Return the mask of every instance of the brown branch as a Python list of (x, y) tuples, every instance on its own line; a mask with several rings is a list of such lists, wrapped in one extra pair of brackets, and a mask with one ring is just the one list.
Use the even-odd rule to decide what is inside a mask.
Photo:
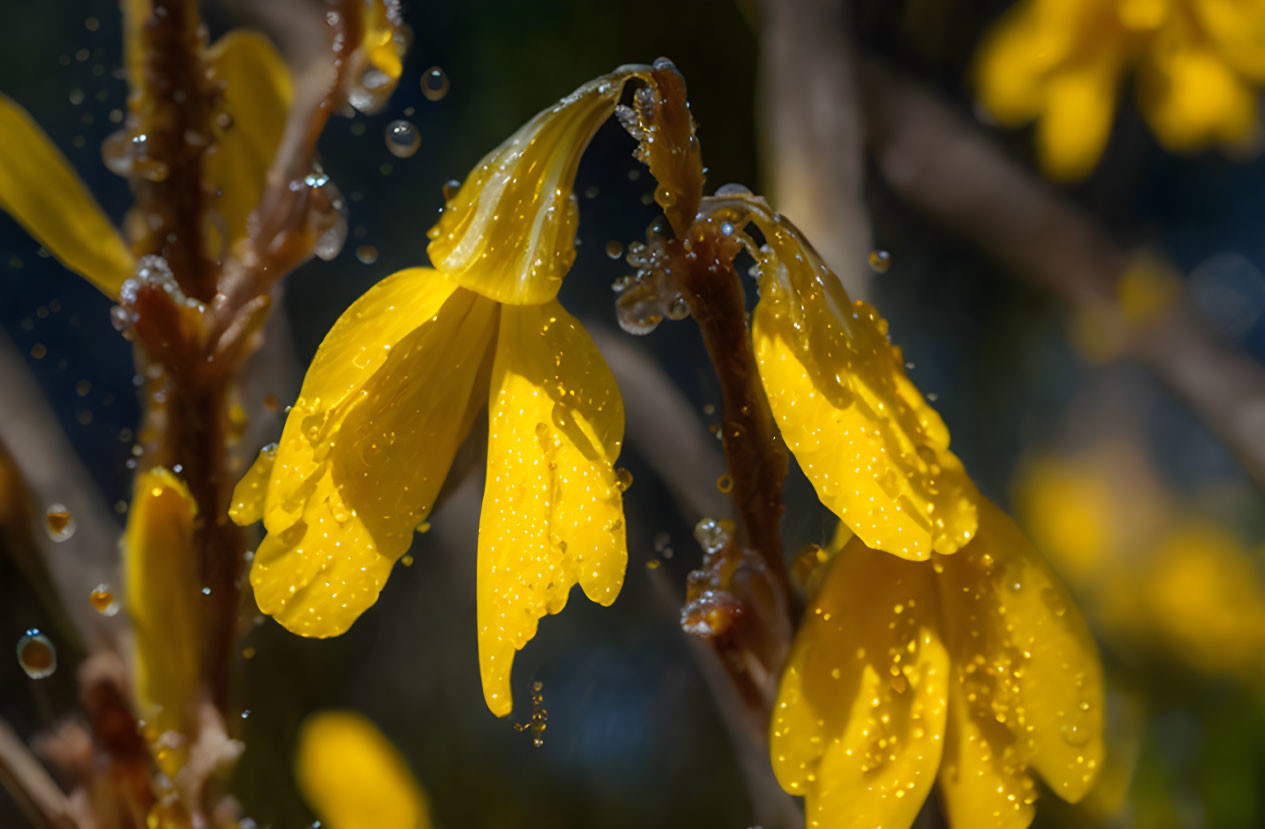
[(865, 127), (852, 57), (845, 0), (764, 0), (760, 32), (761, 53), (759, 81), (761, 154), (769, 171), (771, 201), (796, 221), (853, 298), (867, 298), (870, 272), (865, 265), (871, 246), (870, 223), (863, 203)]
[(1186, 295), (1179, 293), (1164, 311), (1144, 324), (1129, 324), (1119, 301), (1117, 285), (1132, 259), (1065, 198), (1001, 152), (983, 132), (931, 93), (871, 59), (863, 62), (862, 83), (872, 151), (890, 187), (908, 203), (972, 243), (1020, 276), (1065, 299), (1074, 309), (1126, 338), (1123, 354), (1139, 361), (1204, 419), (1259, 485), (1265, 487), (1265, 368), (1232, 345), (1217, 338), (1205, 327)]
[(5, 721), (0, 720), (0, 782), (10, 793), (35, 829), (76, 829), (81, 825), (75, 818), (69, 800), (44, 768)]

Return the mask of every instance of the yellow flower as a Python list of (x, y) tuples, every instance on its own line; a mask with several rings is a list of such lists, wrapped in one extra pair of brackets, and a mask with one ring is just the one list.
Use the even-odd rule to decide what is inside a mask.
[(137, 475), (124, 541), (128, 613), (135, 633), (135, 682), (141, 717), (147, 724), (147, 733), (156, 740), (171, 731), (182, 738), (163, 742), (157, 754), (160, 768), (170, 776), (183, 764), (184, 738), (194, 733), (195, 705), (200, 674), (201, 634), (196, 612), (201, 598), (192, 538), (197, 505), (183, 482), (161, 466)]
[(352, 711), (324, 711), (307, 718), (301, 726), (295, 760), (295, 776), (300, 790), (311, 808), (330, 829), (429, 829), (431, 825), (426, 795), (397, 749), (369, 720)]
[(1256, 93), (1253, 87), (1265, 83), (1265, 59), (1259, 46), (1265, 30), (1265, 5), (1249, 0), (1022, 0), (994, 27), (977, 56), (976, 79), (981, 104), (998, 121), (1009, 126), (1037, 121), (1037, 150), (1042, 167), (1050, 177), (1065, 180), (1079, 179), (1093, 169), (1110, 133), (1117, 96), (1125, 74), (1136, 70), (1141, 109), (1163, 145), (1177, 151), (1195, 151), (1217, 144), (1243, 147), (1252, 136), (1256, 125)]
[(513, 655), (534, 636), (539, 617), (561, 611), (576, 582), (593, 601), (610, 605), (622, 586), (626, 555), (621, 492), (613, 467), (623, 439), (623, 406), (611, 373), (584, 329), (552, 298), (574, 255), (575, 206), (571, 188), (579, 158), (600, 121), (612, 113), (623, 83), (640, 69), (630, 67), (591, 82), (537, 117), (484, 160), (446, 209), (430, 247), (439, 270), (416, 268), (395, 273), (372, 288), (341, 316), (318, 349), (276, 448), (265, 452), (236, 489), (231, 516), (241, 524), (263, 519), (267, 533), (254, 558), (250, 577), (259, 607), (293, 632), (308, 636), (340, 635), (375, 602), (395, 561), (409, 549), (415, 529), (427, 519), (459, 445), (487, 399), (489, 425), (487, 478), (479, 529), (477, 608), (481, 673), (487, 706), (500, 717), (513, 708), (509, 682)]
[(933, 784), (937, 780), (949, 823), (956, 827), (1024, 827), (1031, 821), (1036, 794), (1032, 773), (1039, 773), (1059, 796), (1074, 802), (1088, 791), (1102, 758), (1102, 683), (1095, 645), (1068, 595), (1014, 524), (992, 502), (979, 498), (979, 534), (955, 555), (912, 563), (872, 550), (855, 538), (833, 560), (821, 590), (797, 632), (774, 707), (770, 748), (774, 770), (784, 789), (807, 798), (808, 827), (904, 827), (912, 824)]
[(753, 316), (752, 333), (761, 379), (781, 434), (823, 502), (867, 545), (912, 560), (928, 559), (932, 552), (950, 554), (966, 543), (976, 531), (976, 493), (958, 458), (950, 450), (948, 429), (907, 376), (901, 351), (887, 340), (887, 324), (868, 303), (851, 301), (840, 282), (792, 224), (758, 200), (748, 199), (742, 203), (768, 243), (758, 252), (760, 298)]

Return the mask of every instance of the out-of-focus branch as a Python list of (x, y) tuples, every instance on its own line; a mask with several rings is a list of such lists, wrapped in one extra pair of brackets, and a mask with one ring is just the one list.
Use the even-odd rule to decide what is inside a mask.
[(870, 225), (863, 203), (865, 128), (850, 45), (845, 0), (764, 0), (761, 33), (762, 52), (759, 78), (762, 154), (771, 179), (767, 188), (773, 204), (800, 226), (853, 298), (864, 298), (868, 292), (868, 271), (864, 265), (871, 246)]
[(87, 597), (99, 583), (117, 585), (117, 573), (119, 528), (72, 447), (58, 426), (58, 421), (13, 343), (0, 333), (0, 388), (6, 390), (0, 398), (0, 444), (4, 444), (37, 506), (31, 520), (38, 523), (43, 520), (42, 509), (57, 502), (66, 506), (77, 526), (73, 535), (55, 544), (40, 527), (32, 526), (29, 538), (33, 539), (71, 620), (90, 648), (110, 647), (119, 625), (93, 609)]
[(80, 825), (74, 818), (69, 800), (44, 768), (8, 724), (0, 719), (0, 782), (12, 795), (32, 825), (38, 829), (76, 829)]
[(1222, 440), (1256, 482), (1265, 488), (1265, 369), (1249, 356), (1210, 333), (1181, 293), (1158, 317), (1130, 328), (1120, 302), (1117, 286), (1131, 259), (1070, 202), (1008, 157), (981, 131), (930, 92), (872, 60), (863, 60), (861, 78), (872, 153), (889, 185), (903, 199), (951, 231), (967, 239), (1014, 272), (1064, 298), (1074, 309), (1127, 336), (1123, 353), (1139, 361), (1185, 401)]

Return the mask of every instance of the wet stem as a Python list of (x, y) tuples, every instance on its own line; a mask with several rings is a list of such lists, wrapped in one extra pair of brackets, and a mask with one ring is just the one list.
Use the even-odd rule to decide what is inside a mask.
[(787, 651), (800, 602), (790, 583), (781, 544), (782, 487), (789, 463), (760, 381), (747, 320), (744, 290), (732, 263), (740, 248), (736, 242), (719, 234), (714, 222), (698, 221), (690, 230), (687, 243), (670, 242), (669, 253), (678, 283), (702, 336), (722, 391), (721, 438), (732, 486), (729, 492), (734, 511), (735, 533), (723, 549), (705, 559), (703, 569), (716, 575), (722, 587), (739, 600), (741, 611), (725, 631), (711, 640), (760, 728), (765, 726), (775, 693), (777, 676)]

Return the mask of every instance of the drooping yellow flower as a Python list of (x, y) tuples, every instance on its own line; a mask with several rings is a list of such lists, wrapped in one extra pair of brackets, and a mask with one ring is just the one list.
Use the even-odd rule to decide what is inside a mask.
[(1265, 6), (1254, 0), (1022, 0), (997, 23), (977, 54), (976, 79), (981, 104), (998, 121), (1009, 126), (1037, 121), (1037, 150), (1043, 169), (1052, 179), (1080, 179), (1094, 167), (1109, 137), (1117, 98), (1126, 73), (1136, 71), (1141, 109), (1161, 142), (1175, 151), (1196, 151), (1213, 145), (1244, 146), (1256, 129), (1256, 86), (1265, 83), (1265, 63), (1260, 45), (1265, 29)]
[(1025, 827), (1031, 821), (1036, 794), (1032, 774), (1037, 772), (1064, 800), (1077, 801), (1089, 789), (1102, 758), (1102, 682), (1095, 644), (1069, 597), (1024, 536), (993, 503), (980, 498), (978, 534), (956, 554), (923, 562), (904, 561), (869, 548), (856, 537), (837, 555), (796, 636), (774, 708), (770, 750), (775, 773), (786, 791), (806, 797), (808, 827), (908, 827), (936, 781), (951, 827)]
[[(134, 674), (140, 713), (155, 740), (170, 731), (183, 736), (192, 735), (200, 671), (201, 636), (197, 613), (201, 597), (193, 545), (196, 504), (184, 483), (167, 469), (158, 467), (137, 475), (124, 541), (124, 554), (128, 613), (135, 633)], [(163, 772), (173, 776), (183, 761), (178, 752), (184, 743), (182, 739), (163, 744), (177, 747), (156, 752)]]
[(241, 524), (263, 519), (267, 534), (254, 557), (251, 578), (259, 608), (301, 636), (331, 636), (343, 633), (376, 600), (395, 561), (408, 550), (416, 527), (427, 519), (459, 445), (487, 399), (489, 415), (488, 469), (479, 530), (477, 608), (481, 672), (487, 705), (501, 717), (513, 708), (509, 682), (513, 654), (533, 638), (540, 617), (560, 611), (577, 582), (592, 601), (610, 605), (621, 588), (626, 560), (621, 491), (613, 468), (623, 437), (623, 407), (614, 379), (586, 332), (552, 297), (574, 254), (575, 207), (571, 187), (580, 156), (600, 122), (612, 113), (624, 82), (641, 70), (633, 66), (595, 80), (538, 116), (485, 159), (445, 210), (430, 247), (439, 270), (416, 268), (395, 273), (372, 288), (341, 316), (319, 348), (275, 450), (266, 451), (238, 487), (231, 516)]
[(840, 282), (791, 223), (756, 199), (743, 204), (768, 243), (758, 253), (760, 298), (753, 316), (752, 335), (762, 383), (782, 435), (824, 504), (870, 547), (915, 560), (951, 553), (969, 541), (976, 529), (976, 492), (957, 457), (949, 449), (949, 431), (907, 376), (901, 351), (887, 339), (887, 324), (868, 303), (851, 301)]
[(301, 726), (295, 758), (295, 777), (304, 798), (325, 826), (335, 829), (431, 829), (427, 797), (401, 754), (373, 723), (358, 713), (347, 711), (324, 711), (307, 718)]

